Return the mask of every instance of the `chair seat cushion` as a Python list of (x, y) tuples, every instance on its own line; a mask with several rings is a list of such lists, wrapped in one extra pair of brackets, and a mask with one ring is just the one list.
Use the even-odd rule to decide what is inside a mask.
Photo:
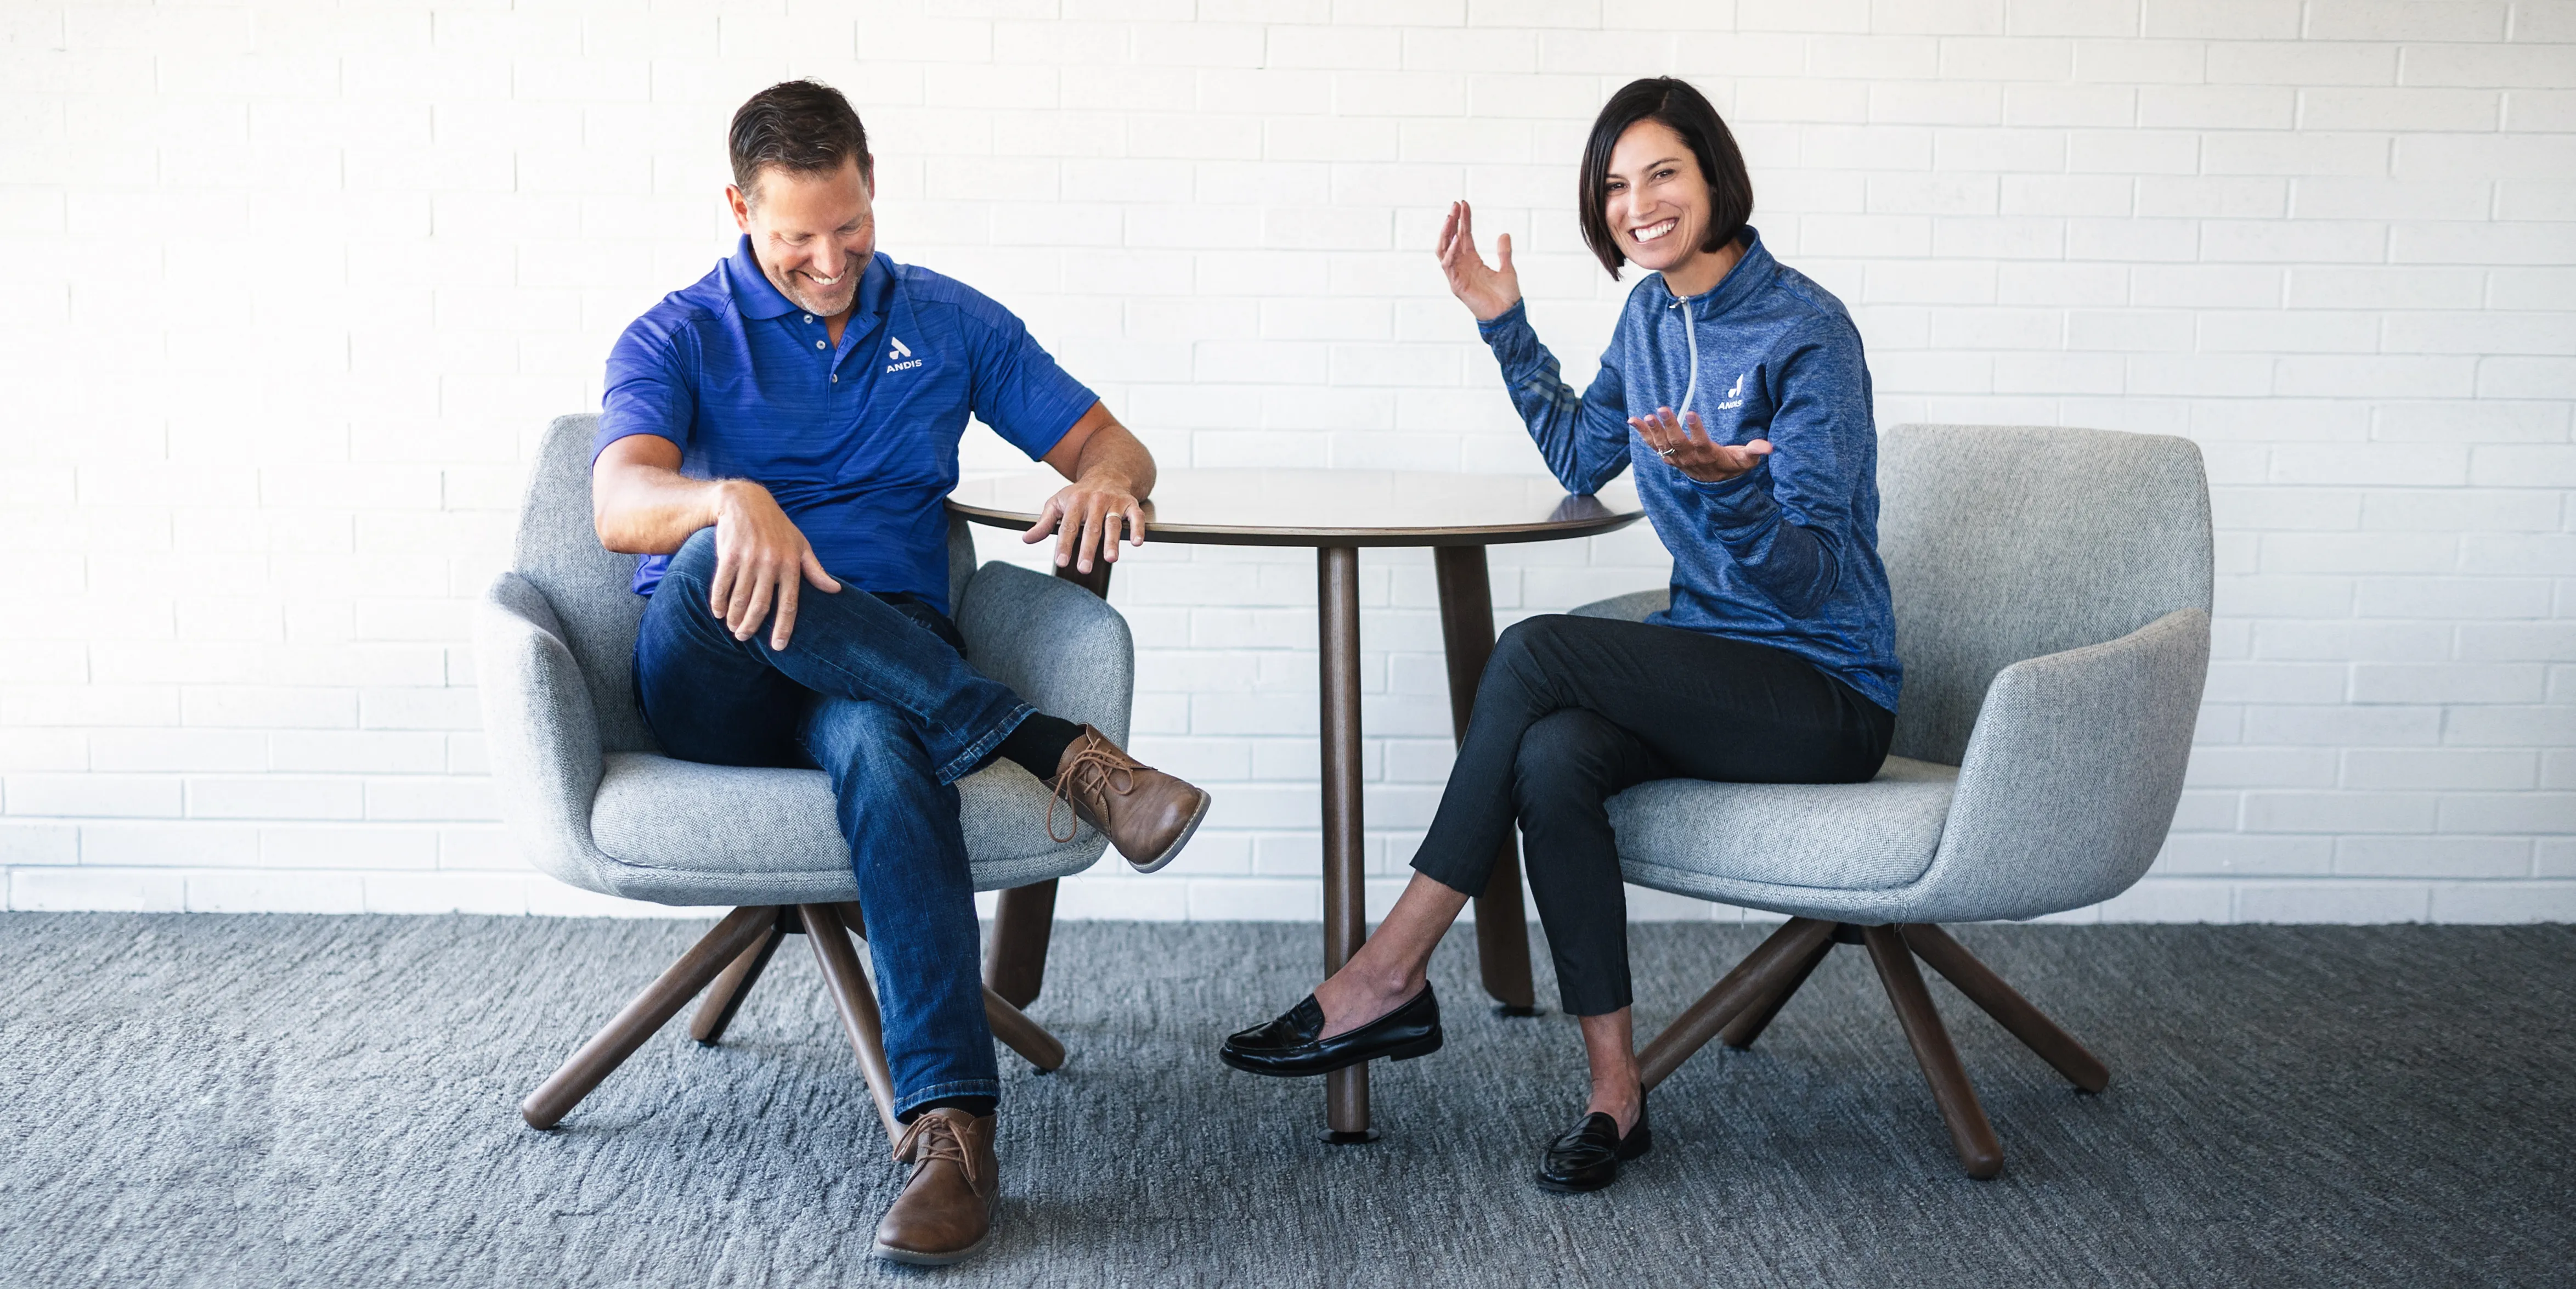
[[(826, 775), (818, 770), (731, 767), (685, 761), (648, 753), (609, 754), (590, 818), (594, 843), (603, 854), (636, 871), (617, 893), (659, 900), (676, 893), (698, 903), (768, 903), (856, 898), (847, 844), (837, 830), (835, 804)], [(977, 890), (1000, 889), (1077, 873), (1099, 858), (1106, 840), (1083, 824), (1071, 842), (1059, 844), (1048, 838), (1044, 819), (1051, 794), (1016, 763), (999, 761), (959, 781), (961, 822)], [(1070, 816), (1059, 807), (1056, 827), (1063, 829)]]
[(1715, 899), (1714, 881), (1749, 881), (1791, 887), (1882, 891), (1912, 883), (1927, 870), (1939, 845), (1958, 772), (1956, 767), (1890, 756), (1877, 778), (1865, 783), (1825, 785), (1715, 782), (1682, 778), (1644, 783), (1619, 794), (1608, 803), (1626, 877), (1638, 886)]

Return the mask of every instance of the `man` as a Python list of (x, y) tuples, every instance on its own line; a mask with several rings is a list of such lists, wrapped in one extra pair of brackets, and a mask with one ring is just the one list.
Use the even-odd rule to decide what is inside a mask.
[(1002, 307), (962, 284), (875, 253), (871, 159), (861, 121), (837, 90), (798, 80), (759, 92), (732, 119), (730, 205), (743, 236), (734, 255), (633, 322), (610, 355), (592, 477), (596, 531), (610, 550), (641, 554), (633, 588), (650, 598), (635, 647), (638, 700), (659, 741), (675, 756), (721, 764), (813, 766), (829, 772), (867, 921), (902, 1138), (896, 1151), (914, 1170), (877, 1230), (879, 1257), (935, 1265), (967, 1257), (989, 1232), (998, 1185), (993, 1145), (998, 1073), (982, 1008), (976, 919), (954, 781), (999, 758), (1025, 766), (1144, 872), (1168, 864), (1206, 815), (1207, 793), (1136, 762), (1094, 729), (1041, 713), (966, 663), (947, 606), (945, 497), (957, 482), (959, 441), (970, 413), (1069, 478), (1024, 540), (1057, 533), (1055, 561), (1087, 570), (1143, 536), (1140, 504), (1156, 477), (1149, 452)]

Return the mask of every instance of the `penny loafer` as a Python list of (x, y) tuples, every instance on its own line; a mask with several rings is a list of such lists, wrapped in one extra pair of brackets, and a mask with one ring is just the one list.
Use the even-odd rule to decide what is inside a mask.
[(1320, 1037), (1326, 1019), (1312, 994), (1270, 1022), (1229, 1035), (1221, 1048), (1220, 1060), (1236, 1069), (1267, 1076), (1300, 1077), (1325, 1074), (1375, 1059), (1408, 1060), (1439, 1050), (1443, 1041), (1436, 998), (1428, 983), (1417, 995), (1377, 1019), (1332, 1037)]
[(1580, 1193), (1600, 1190), (1616, 1181), (1620, 1164), (1649, 1152), (1652, 1138), (1645, 1105), (1641, 1099), (1636, 1124), (1624, 1138), (1619, 1135), (1614, 1117), (1606, 1113), (1594, 1112), (1547, 1144), (1536, 1179), (1544, 1189), (1561, 1193)]

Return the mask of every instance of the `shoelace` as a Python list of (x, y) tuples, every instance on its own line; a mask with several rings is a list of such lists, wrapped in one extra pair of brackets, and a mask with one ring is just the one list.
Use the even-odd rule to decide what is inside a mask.
[[(1108, 748), (1104, 742), (1088, 735), (1072, 762), (1059, 771), (1045, 817), (1045, 826), (1050, 839), (1059, 844), (1070, 842), (1079, 833), (1079, 806), (1089, 805), (1094, 815), (1106, 819), (1111, 791), (1123, 796), (1134, 791), (1134, 766)], [(1057, 804), (1062, 803), (1074, 817), (1070, 827), (1059, 837), (1054, 828)], [(1079, 790), (1084, 799), (1078, 803), (1073, 795)]]
[(904, 1162), (919, 1163), (944, 1160), (956, 1163), (971, 1187), (977, 1183), (977, 1169), (956, 1125), (946, 1116), (936, 1113), (924, 1113), (909, 1125), (895, 1146), (896, 1159)]

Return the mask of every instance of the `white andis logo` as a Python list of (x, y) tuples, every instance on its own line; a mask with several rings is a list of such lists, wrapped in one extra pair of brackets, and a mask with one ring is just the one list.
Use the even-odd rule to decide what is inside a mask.
[(1744, 377), (1741, 373), (1734, 383), (1722, 397), (1724, 401), (1719, 404), (1719, 410), (1739, 409), (1743, 404), (1742, 391)]
[(921, 366), (924, 360), (912, 357), (913, 351), (899, 339), (890, 336), (891, 348), (888, 354), (889, 364), (884, 370), (888, 374)]

